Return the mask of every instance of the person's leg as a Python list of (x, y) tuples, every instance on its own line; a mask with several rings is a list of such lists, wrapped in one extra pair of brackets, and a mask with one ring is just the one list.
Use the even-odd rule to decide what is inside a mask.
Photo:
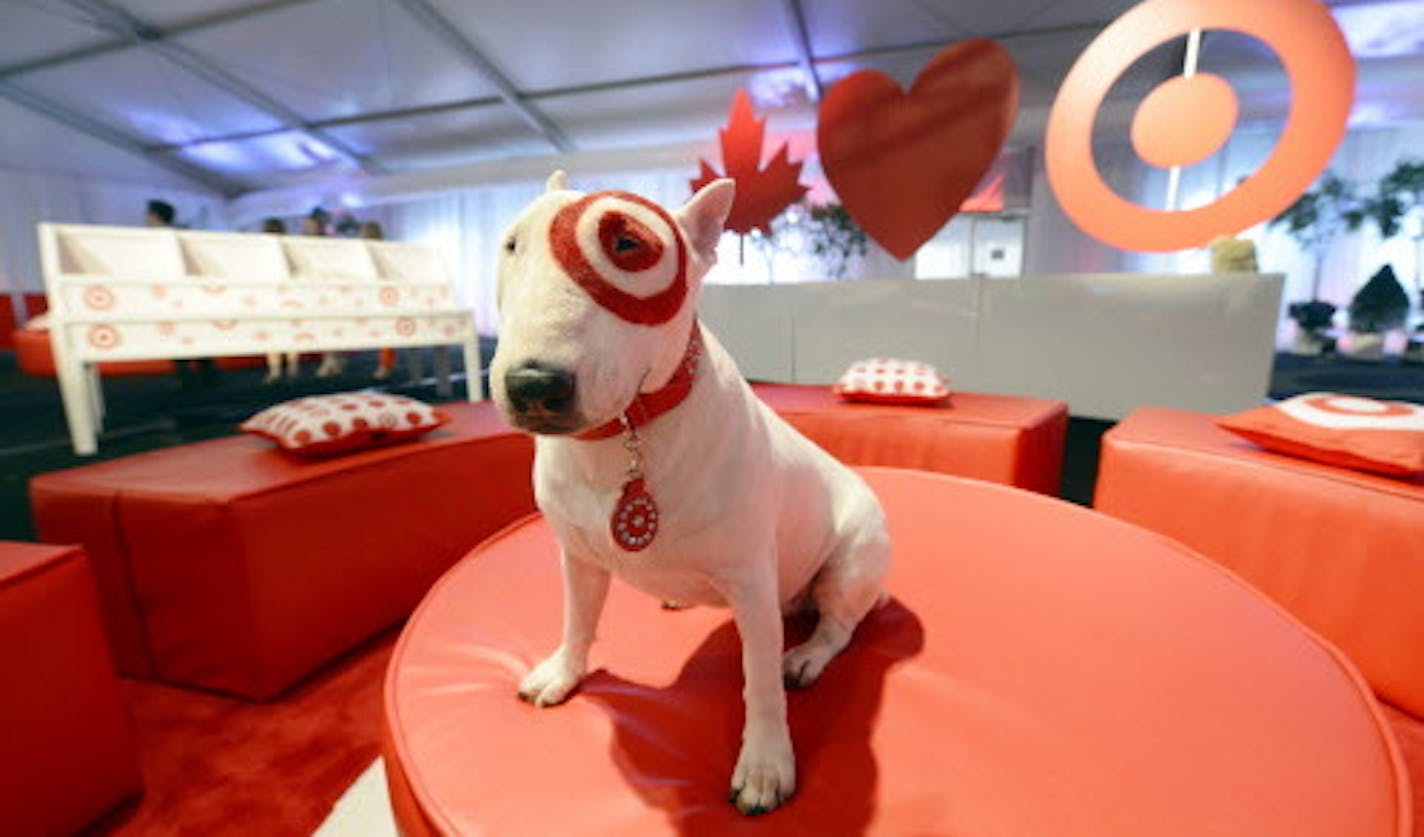
[(378, 354), (378, 364), (374, 374), (375, 380), (384, 380), (390, 377), (396, 362), (396, 353), (394, 349), (390, 348), (381, 348)]

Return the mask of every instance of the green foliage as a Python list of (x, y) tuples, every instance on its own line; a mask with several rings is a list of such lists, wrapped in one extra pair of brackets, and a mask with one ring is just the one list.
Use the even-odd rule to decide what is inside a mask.
[(1424, 160), (1401, 160), (1379, 183), (1377, 194), (1371, 201), (1372, 214), (1376, 221), (1384, 238), (1388, 238), (1400, 231), (1403, 218), (1412, 211), (1418, 209), (1424, 210)]
[(1321, 178), (1315, 188), (1306, 192), (1285, 210), (1270, 222), (1270, 226), (1284, 225), (1287, 233), (1293, 237), (1302, 248), (1314, 253), (1318, 259), (1326, 245), (1340, 232), (1342, 225), (1355, 230), (1363, 220), (1364, 216), (1351, 184), (1332, 172), (1326, 172)]
[(857, 256), (864, 257), (868, 251), (868, 237), (841, 204), (835, 202), (819, 205), (807, 202), (804, 206), (800, 226), (810, 252), (825, 265), (832, 276), (838, 279), (845, 274), (852, 259)]
[(1337, 309), (1333, 304), (1317, 300), (1293, 303), (1288, 308), (1289, 316), (1302, 328), (1312, 332), (1329, 328), (1332, 324), (1334, 315)]
[(1424, 160), (1401, 160), (1396, 166), (1381, 182), (1381, 191), (1394, 195), (1411, 206), (1424, 206)]
[(1350, 327), (1355, 331), (1362, 333), (1379, 333), (1403, 326), (1409, 312), (1409, 300), (1390, 265), (1386, 265), (1376, 272), (1356, 294), (1349, 306)]

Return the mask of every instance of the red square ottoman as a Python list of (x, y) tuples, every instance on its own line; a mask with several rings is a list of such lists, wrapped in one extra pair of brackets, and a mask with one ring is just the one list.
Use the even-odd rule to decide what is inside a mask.
[(437, 577), (479, 541), (535, 507), (530, 478), (532, 442), (508, 429), (490, 403), (445, 405), (455, 421), (419, 441), (322, 460), (306, 460), (278, 451), (269, 441), (241, 435), (171, 448), (39, 476), (29, 486), (37, 530), (46, 542), (83, 542), (95, 562), (107, 624), (120, 669), (127, 674), (257, 699), (273, 697), (322, 664), (405, 617)]
[(1424, 480), (1378, 476), (1268, 452), (1216, 426), (1208, 415), (1172, 409), (1146, 408), (1133, 412), (1105, 436), (1095, 502), (1097, 509), (1167, 535), (1227, 566), (1341, 648), (1355, 661), (1378, 695), (1416, 717), (1424, 718), (1424, 511)]
[(896, 406), (844, 402), (828, 386), (757, 384), (753, 390), (801, 433), (847, 464), (924, 470), (1000, 483), (1057, 496), (1068, 415), (1067, 406), (1061, 401), (1017, 396), (955, 392), (943, 406)]
[(0, 679), (0, 743), (0, 831), (8, 835), (54, 835), (75, 833), (140, 789), (140, 777), (130, 723), (103, 635), (93, 577), (82, 549), (0, 542)]

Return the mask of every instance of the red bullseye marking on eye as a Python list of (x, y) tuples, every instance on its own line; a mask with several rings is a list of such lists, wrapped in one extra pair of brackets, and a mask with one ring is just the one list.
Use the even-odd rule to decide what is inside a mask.
[[(549, 239), (552, 252), (560, 266), (571, 279), (588, 293), (596, 303), (628, 322), (645, 325), (657, 325), (668, 321), (679, 311), (687, 293), (687, 262), (686, 247), (675, 221), (663, 208), (640, 196), (620, 191), (603, 191), (589, 194), (561, 209), (550, 224)], [(633, 203), (655, 214), (667, 227), (676, 249), (675, 273), (669, 287), (648, 296), (638, 296), (618, 288), (592, 264), (580, 245), (578, 229), (582, 216), (594, 202), (603, 198), (609, 198)], [(629, 255), (634, 251), (629, 250), (619, 257), (614, 257), (604, 239), (604, 219), (600, 219), (599, 228), (600, 248), (615, 266), (628, 272), (641, 272), (647, 268), (624, 268), (622, 262), (639, 265), (645, 257)], [(640, 222), (634, 222), (651, 241), (658, 241), (660, 258), (663, 240)], [(627, 215), (611, 209), (608, 215)]]
[(1323, 396), (1308, 399), (1305, 403), (1309, 406), (1324, 413), (1338, 415), (1353, 416), (1386, 417), (1410, 415), (1413, 411), (1403, 404), (1389, 403), (1354, 397), (1337, 397)]
[(647, 226), (622, 212), (612, 211), (599, 218), (599, 238), (604, 253), (619, 269), (629, 272), (639, 272), (655, 266), (661, 258), (664, 249), (662, 243)]

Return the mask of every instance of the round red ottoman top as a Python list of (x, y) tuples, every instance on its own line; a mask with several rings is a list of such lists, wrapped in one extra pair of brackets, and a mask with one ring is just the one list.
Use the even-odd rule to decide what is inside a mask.
[[(1406, 780), (1397, 747), (1361, 678), (1340, 654), (1230, 574), (1171, 541), (1069, 504), (1014, 489), (938, 475), (868, 468), (863, 473), (887, 507), (896, 560), (886, 586), (893, 600), (862, 623), (851, 645), (812, 689), (790, 693), (788, 710), (798, 764), (798, 794), (779, 811), (746, 820), (725, 800), (743, 721), (739, 644), (728, 611), (704, 608), (675, 612), (615, 581), (604, 614), (587, 681), (565, 706), (538, 710), (516, 700), (516, 684), (554, 646), (560, 634), (561, 583), (553, 534), (535, 517), (483, 543), (443, 578), (410, 620), (393, 658), (386, 686), (386, 757), (396, 815), (406, 833), (573, 835), (728, 834), (1041, 835), (1405, 835), (1410, 829)], [(810, 626), (795, 623), (787, 642), (800, 641)]]

